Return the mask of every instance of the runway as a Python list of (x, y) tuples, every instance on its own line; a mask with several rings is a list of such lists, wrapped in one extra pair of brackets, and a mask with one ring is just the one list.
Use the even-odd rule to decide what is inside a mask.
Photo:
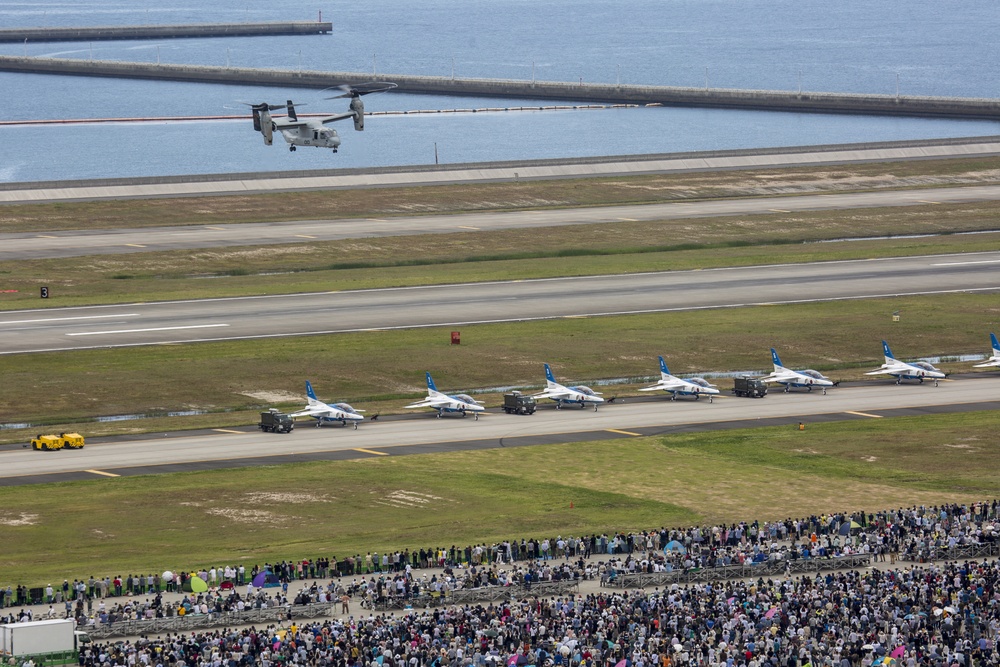
[(0, 234), (0, 261), (6, 261), (205, 248), (331, 241), (349, 239), (426, 234), (464, 233), (472, 230), (493, 231), (507, 229), (638, 221), (653, 221), (722, 216), (790, 214), (811, 211), (909, 206), (950, 205), (1000, 199), (1000, 186), (995, 185), (852, 193), (714, 200), (694, 202), (543, 210), (396, 217), (383, 219), (316, 220), (79, 231), (64, 231)]
[(1000, 251), (990, 252), (681, 271), (381, 289), (13, 311), (0, 312), (0, 354), (6, 354), (307, 335), (594, 316), (647, 313), (909, 295), (1000, 291)]
[(0, 203), (28, 203), (111, 199), (230, 195), (346, 188), (397, 187), (467, 183), (597, 177), (846, 164), (903, 160), (993, 156), (1000, 153), (1000, 142), (995, 135), (947, 139), (736, 150), (588, 158), (476, 163), (448, 165), (422, 165), (354, 170), (324, 170), (319, 172), (277, 173), (212, 174), (192, 177), (125, 179), (114, 181), (78, 181), (0, 184)]
[(490, 412), (477, 421), (456, 416), (435, 419), (433, 412), (410, 418), (363, 423), (359, 429), (330, 426), (319, 429), (303, 425), (288, 435), (267, 434), (247, 429), (223, 429), (171, 435), (91, 441), (82, 451), (42, 452), (11, 446), (0, 447), (0, 485), (9, 486), (47, 482), (313, 461), (360, 458), (624, 438), (702, 430), (788, 424), (790, 429), (823, 421), (858, 420), (876, 421), (885, 417), (1000, 408), (1000, 377), (988, 375), (941, 382), (941, 386), (885, 383), (832, 389), (826, 396), (816, 392), (773, 393), (763, 399), (738, 398), (723, 394), (715, 402), (659, 399), (604, 405), (600, 410), (542, 407), (532, 417)]

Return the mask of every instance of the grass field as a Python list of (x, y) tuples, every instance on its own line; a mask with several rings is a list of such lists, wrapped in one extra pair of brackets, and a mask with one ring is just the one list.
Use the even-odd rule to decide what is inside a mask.
[(38, 584), (81, 576), (155, 572), (194, 567), (382, 551), (390, 548), (451, 546), (520, 537), (583, 534), (806, 515), (832, 511), (883, 508), (991, 498), (1000, 490), (998, 475), (1000, 414), (986, 412), (810, 425), (805, 431), (785, 427), (494, 450), (112, 479), (0, 489), (0, 562), (4, 583)]
[(7, 232), (17, 232), (269, 221), (278, 220), (355, 218), (470, 211), (588, 206), (749, 196), (776, 196), (818, 192), (837, 192), (892, 188), (915, 188), (1000, 182), (1000, 158), (968, 158), (816, 167), (640, 176), (403, 188), (381, 188), (256, 195), (15, 205), (0, 207), (0, 228)]
[[(545, 321), (462, 327), (462, 345), (450, 345), (449, 330), (438, 328), (320, 336), (6, 356), (0, 395), (0, 423), (23, 422), (53, 424), (58, 430), (79, 428), (88, 435), (233, 424), (232, 414), (74, 426), (74, 420), (92, 416), (189, 410), (238, 411), (287, 402), (265, 398), (275, 394), (290, 397), (291, 405), (300, 404), (304, 380), (310, 378), (323, 399), (348, 401), (371, 412), (396, 410), (424, 391), (424, 370), (432, 371), (440, 388), (450, 391), (506, 386), (537, 386), (542, 383), (542, 362), (550, 361), (559, 377), (571, 381), (655, 376), (657, 355), (664, 355), (674, 373), (745, 371), (769, 369), (768, 347), (775, 346), (792, 367), (812, 367), (845, 381), (881, 363), (880, 337), (891, 341), (899, 358), (982, 353), (988, 350), (988, 331), (1000, 329), (1000, 305), (994, 295), (953, 294), (936, 296), (697, 311), (584, 319), (570, 318)], [(34, 429), (0, 431), (3, 441), (23, 441), (34, 435)], [(945, 365), (945, 369), (968, 371), (972, 364)], [(892, 312), (901, 311), (901, 322), (891, 322)], [(498, 397), (487, 395), (487, 403), (497, 405)], [(251, 423), (253, 416), (244, 414), (241, 423)]]
[[(982, 250), (1000, 248), (1000, 233), (961, 235), (955, 233), (998, 230), (999, 201), (949, 207), (923, 206), (809, 213), (604, 224), (533, 229), (356, 239), (349, 241), (175, 251), (0, 263), (0, 289), (19, 291), (0, 295), (0, 309), (304, 292), (644, 271), (675, 270), (789, 262), (804, 262)], [(848, 237), (906, 236), (924, 234), (946, 234), (942, 236), (842, 242), (808, 243)], [(42, 302), (38, 297), (39, 285), (49, 286), (52, 297)]]

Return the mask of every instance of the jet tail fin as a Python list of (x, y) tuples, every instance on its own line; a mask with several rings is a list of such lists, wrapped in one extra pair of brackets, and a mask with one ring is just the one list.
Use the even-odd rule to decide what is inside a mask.
[(894, 357), (888, 344), (885, 340), (882, 340), (882, 344), (884, 353), (884, 360), (886, 364), (891, 364), (895, 361), (895, 357)]
[(994, 356), (1000, 357), (1000, 344), (995, 333), (991, 333), (990, 335), (993, 353)]
[(668, 368), (663, 357), (658, 356), (661, 373), (663, 379), (670, 375)]
[(425, 372), (427, 385), (428, 390), (436, 392), (437, 390), (434, 382), (429, 372)]
[(784, 368), (778, 355), (774, 348), (770, 348), (774, 370), (777, 371)]

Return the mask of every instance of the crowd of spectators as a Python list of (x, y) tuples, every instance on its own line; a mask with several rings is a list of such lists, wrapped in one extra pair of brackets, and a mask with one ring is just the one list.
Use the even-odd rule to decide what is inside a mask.
[[(834, 665), (858, 664), (862, 653), (907, 646), (909, 664), (951, 665), (958, 650), (960, 666), (994, 650), (1000, 595), (996, 590), (997, 564), (933, 566), (764, 581), (674, 589), (648, 595), (640, 592), (561, 599), (554, 613), (551, 602), (515, 603), (505, 607), (452, 607), (443, 612), (409, 612), (408, 623), (370, 615), (353, 622), (313, 624), (272, 633), (220, 633), (173, 638), (143, 647), (128, 644), (128, 651), (156, 651), (165, 665), (167, 655), (237, 654), (236, 660), (180, 663), (232, 667), (253, 657), (254, 664), (293, 663), (363, 667), (374, 660), (386, 667), (490, 667), (526, 644), (537, 654), (519, 659), (602, 667), (646, 667), (694, 664), (746, 665), (789, 664), (820, 655)], [(166, 578), (158, 574), (65, 580), (61, 587), (44, 587), (49, 616), (76, 617), (81, 625), (198, 614), (204, 615), (312, 602), (339, 602), (345, 614), (353, 597), (371, 614), (377, 600), (407, 600), (464, 589), (518, 584), (527, 587), (522, 598), (530, 597), (532, 582), (599, 579), (604, 583), (615, 573), (697, 568), (865, 553), (892, 566), (899, 560), (924, 562), (946, 557), (956, 546), (993, 543), (1000, 528), (1000, 501), (818, 516), (799, 519), (577, 537), (515, 540), (457, 548), (405, 550), (339, 559), (325, 558), (207, 569)], [(0, 588), (0, 605), (23, 608), (0, 619), (9, 622), (32, 620), (26, 586)], [(178, 592), (193, 577), (203, 579), (209, 591), (166, 601), (163, 593)], [(414, 627), (428, 628), (441, 647), (421, 641), (400, 650), (399, 635), (414, 641)], [(373, 636), (393, 638), (391, 666), (369, 644)], [(569, 656), (544, 648), (559, 639), (564, 651), (567, 638), (577, 640)], [(452, 642), (460, 648), (461, 660), (431, 652)], [(314, 580), (289, 598), (289, 581)], [(484, 623), (503, 628), (483, 643)], [(124, 664), (93, 654), (91, 664)], [(581, 625), (582, 619), (598, 619), (601, 627)], [(552, 618), (561, 619), (563, 629), (553, 633)]]
[(202, 633), (92, 646), (80, 657), (83, 666), (128, 665), (215, 667), (295, 665), (322, 667), (482, 667), (528, 665), (571, 667), (682, 667), (693, 665), (716, 667), (774, 667), (886, 665), (965, 667), (1000, 664), (996, 641), (1000, 627), (1000, 569), (996, 561), (967, 561), (821, 574), (802, 578), (745, 580), (689, 586), (676, 585), (664, 590), (589, 594), (546, 599), (527, 597), (504, 604), (452, 606), (433, 610), (412, 610), (397, 616), (365, 614), (320, 622)]

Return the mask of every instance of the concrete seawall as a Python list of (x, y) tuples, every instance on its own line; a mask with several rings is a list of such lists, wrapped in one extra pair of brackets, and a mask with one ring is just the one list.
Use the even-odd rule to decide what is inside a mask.
[[(1000, 119), (1000, 99), (931, 97), (722, 89), (457, 78), (383, 74), (373, 78), (397, 83), (399, 92), (507, 98), (567, 100), (581, 102), (647, 104), (801, 112), (964, 118), (969, 119)], [(0, 71), (10, 71), (70, 75), (168, 80), (230, 84), (310, 88), (323, 88), (346, 83), (355, 84), (373, 80), (372, 74), (349, 72), (235, 68), (8, 56), (0, 56)]]
[(33, 42), (123, 40), (234, 36), (296, 35), (326, 34), (332, 32), (332, 22), (307, 22), (296, 22), (164, 25), (112, 26), (77, 28), (46, 28), (0, 29), (0, 42)]

